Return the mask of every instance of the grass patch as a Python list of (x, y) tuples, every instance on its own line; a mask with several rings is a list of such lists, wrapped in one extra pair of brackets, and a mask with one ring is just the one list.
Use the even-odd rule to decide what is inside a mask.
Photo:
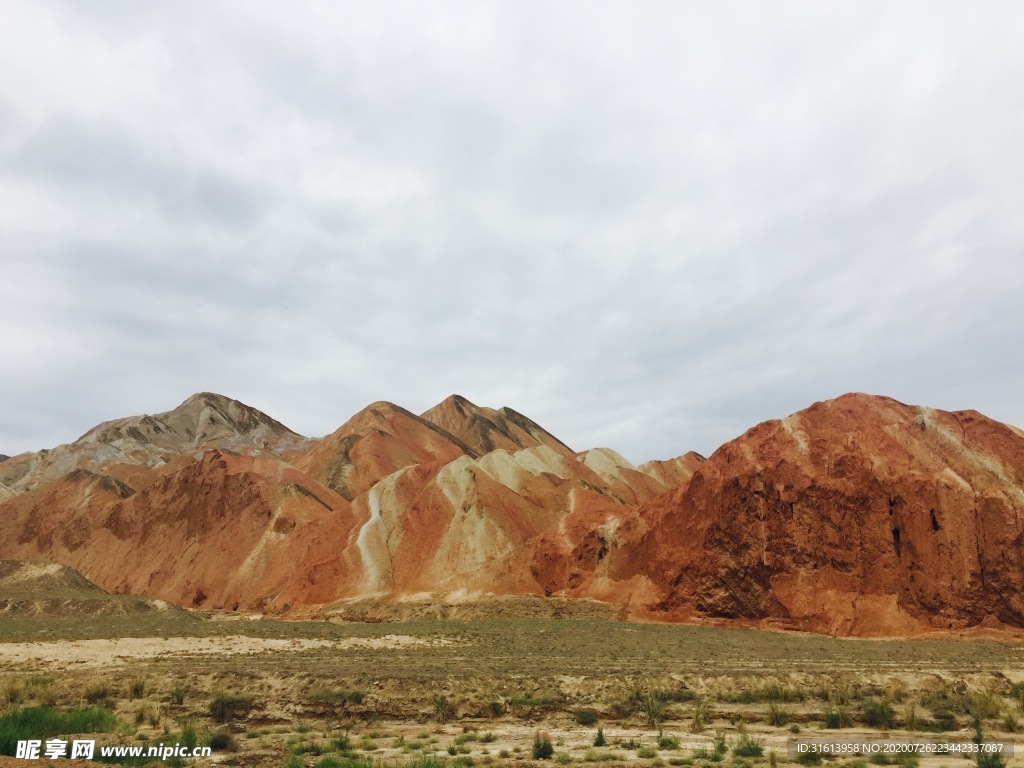
[(15, 756), (18, 740), (37, 739), (44, 740), (51, 737), (67, 734), (98, 733), (114, 731), (118, 724), (117, 718), (108, 710), (96, 707), (84, 710), (58, 710), (41, 707), (30, 707), (10, 710), (0, 717), (0, 754)]

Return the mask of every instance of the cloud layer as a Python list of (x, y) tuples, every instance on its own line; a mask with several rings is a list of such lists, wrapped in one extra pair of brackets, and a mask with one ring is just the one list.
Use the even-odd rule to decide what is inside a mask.
[(65, 443), (103, 419), (171, 408), (196, 390), (218, 391), (253, 404), (305, 434), (324, 434), (372, 400), (388, 399), (420, 412), (454, 391), (488, 406), (510, 405), (534, 418), (572, 446), (611, 445), (635, 461), (713, 449), (752, 425), (847, 391), (865, 391), (943, 408), (970, 408), (1024, 426), (1024, 142), (1024, 12), (1019, 4), (917, 3), (627, 3), (581, 2), (326, 3), (22, 4), (0, 29), (0, 403), (0, 454)]

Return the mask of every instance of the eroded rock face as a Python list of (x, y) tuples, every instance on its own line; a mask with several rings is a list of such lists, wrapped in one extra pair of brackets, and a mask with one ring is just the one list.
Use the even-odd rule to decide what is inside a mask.
[(0, 487), (13, 495), (44, 485), (78, 469), (103, 472), (115, 464), (138, 465), (149, 468), (160, 466), (182, 455), (196, 458), (205, 450), (227, 450), (235, 453), (284, 455), (306, 447), (313, 441), (299, 435), (257, 409), (218, 394), (204, 392), (193, 395), (173, 410), (153, 415), (135, 416), (102, 423), (72, 443), (33, 453), (22, 454), (0, 463)]
[(763, 423), (716, 451), (695, 473), (685, 489), (657, 498), (640, 509), (631, 539), (616, 551), (617, 576), (642, 574), (659, 587), (659, 599), (649, 607), (668, 616), (752, 621), (844, 635), (897, 634), (930, 628), (958, 628), (987, 622), (1024, 626), (1024, 439), (1018, 431), (971, 411), (947, 412), (911, 406), (883, 397), (848, 395), (812, 406), (783, 420)]
[(497, 449), (513, 451), (544, 445), (559, 453), (573, 454), (571, 449), (535, 422), (510, 408), (495, 409), (477, 406), (460, 395), (452, 395), (422, 414), (423, 418), (441, 427), (467, 445), (478, 455), (483, 455)]
[[(331, 435), (279, 456), (263, 448), (241, 456), (225, 446), (193, 455), (197, 446), (231, 444), (278, 423), (239, 409), (221, 396), (194, 396), (172, 417), (128, 419), (102, 425), (61, 451), (74, 469), (50, 481), (37, 471), (34, 484), (0, 503), (0, 552), (9, 557), (46, 558), (78, 568), (106, 590), (157, 596), (190, 607), (260, 610), (273, 613), (354, 598), (392, 598), (430, 593), (467, 599), (485, 595), (549, 595), (583, 583), (550, 562), (569, 553), (594, 528), (614, 523), (629, 512), (633, 503), (654, 497), (672, 481), (644, 473), (607, 448), (577, 455), (530, 420), (511, 411), (478, 408), (459, 398), (449, 398), (467, 413), (474, 409), (527, 447), (482, 452), (439, 425), (388, 402), (371, 403)], [(160, 446), (162, 460), (147, 465), (145, 450), (124, 460), (89, 463), (94, 445), (125, 452), (125, 446)], [(149, 429), (144, 442), (129, 430)]]
[[(889, 635), (983, 625), (1024, 627), (1024, 433), (971, 412), (947, 413), (863, 395), (848, 395), (757, 426), (705, 459), (695, 454), (634, 466), (607, 447), (576, 453), (531, 421), (507, 409), (482, 409), (455, 395), (420, 417), (390, 403), (373, 403), (321, 441), (309, 441), (225, 398), (199, 394), (174, 417), (114, 421), (53, 452), (80, 450), (85, 458), (54, 479), (59, 462), (36, 462), (33, 482), (0, 487), (0, 557), (45, 559), (73, 567), (107, 591), (148, 595), (186, 606), (306, 615), (353, 600), (479, 600), (502, 595), (588, 599), (613, 604), (617, 616), (681, 621), (716, 621), (854, 635)], [(97, 457), (96, 446), (120, 451), (123, 461)]]

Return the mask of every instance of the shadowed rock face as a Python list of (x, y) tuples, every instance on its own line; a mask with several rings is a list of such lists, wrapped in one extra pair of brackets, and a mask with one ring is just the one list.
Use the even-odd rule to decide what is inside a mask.
[(985, 623), (1024, 626), (1024, 437), (1020, 432), (972, 411), (946, 412), (910, 406), (882, 397), (848, 395), (816, 405), (782, 420), (763, 423), (716, 451), (694, 474), (686, 488), (655, 499), (640, 509), (632, 538), (615, 553), (619, 577), (641, 573), (659, 587), (659, 600), (650, 607), (667, 615), (757, 621), (834, 634), (896, 634), (929, 628), (957, 628)]
[[(161, 417), (139, 417), (103, 424), (63, 450), (84, 450), (87, 458), (52, 480), (37, 470), (34, 482), (0, 488), (0, 557), (44, 558), (71, 566), (108, 591), (150, 595), (183, 605), (305, 615), (352, 600), (434, 599), (468, 601), (506, 595), (588, 598), (613, 604), (618, 615), (679, 621), (707, 620), (855, 635), (884, 635), (985, 625), (1024, 626), (1024, 433), (970, 411), (950, 413), (905, 405), (887, 398), (851, 394), (757, 426), (705, 459), (695, 454), (634, 466), (607, 447), (576, 454), (533, 422), (509, 409), (488, 409), (454, 395), (420, 417), (391, 403), (373, 403), (321, 441), (308, 441), (238, 402), (204, 393)], [(125, 459), (96, 461), (91, 446), (114, 446)], [(147, 463), (155, 445), (161, 460)]]
[(496, 409), (478, 406), (459, 395), (452, 395), (440, 403), (422, 414), (423, 418), (441, 427), (467, 445), (478, 455), (483, 455), (497, 449), (514, 450), (544, 445), (559, 453), (574, 454), (571, 449), (532, 420), (507, 407)]

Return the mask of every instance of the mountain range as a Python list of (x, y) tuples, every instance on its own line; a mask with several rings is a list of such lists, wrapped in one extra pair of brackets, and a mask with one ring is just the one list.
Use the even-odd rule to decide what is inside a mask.
[(353, 605), (419, 605), (550, 598), (607, 605), (621, 618), (763, 627), (853, 636), (879, 636), (1024, 627), (1024, 432), (971, 411), (944, 412), (871, 395), (849, 394), (756, 426), (705, 458), (694, 453), (635, 466), (607, 447), (576, 452), (531, 419), (509, 408), (481, 407), (455, 394), (419, 416), (388, 402), (372, 403), (321, 440), (303, 437), (254, 408), (220, 395), (200, 392), (169, 412), (104, 422), (70, 444), (0, 460), (0, 558), (48, 561), (75, 569), (107, 592), (153, 597), (190, 608), (254, 612), (291, 617), (344, 616)]

